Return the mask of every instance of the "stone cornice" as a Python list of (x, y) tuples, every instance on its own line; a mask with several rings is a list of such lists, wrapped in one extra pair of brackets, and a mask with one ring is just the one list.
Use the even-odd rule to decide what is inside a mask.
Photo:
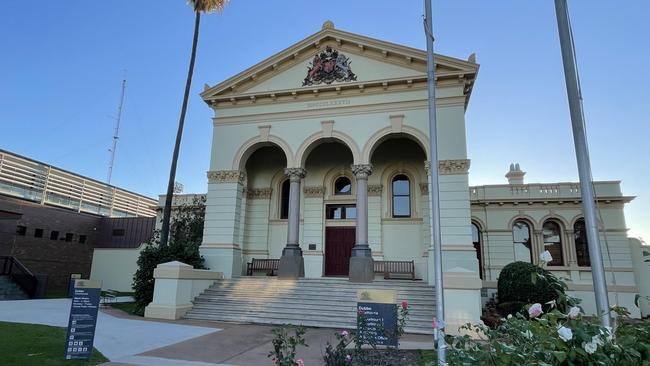
[(247, 193), (247, 199), (270, 199), (272, 191), (272, 189), (270, 188), (254, 188), (252, 189), (248, 189), (246, 193)]
[(321, 186), (305, 186), (303, 190), (304, 192), (304, 196), (308, 198), (320, 198), (324, 196), (325, 187)]
[(207, 172), (208, 182), (211, 183), (240, 183), (244, 184), (246, 180), (246, 173), (242, 171), (236, 170), (222, 170), (220, 171), (211, 171)]

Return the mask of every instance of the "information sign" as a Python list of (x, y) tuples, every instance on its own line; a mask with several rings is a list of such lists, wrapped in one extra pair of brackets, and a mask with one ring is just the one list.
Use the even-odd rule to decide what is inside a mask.
[(391, 290), (359, 290), (357, 294), (357, 330), (359, 335), (359, 339), (365, 344), (371, 344), (389, 346), (397, 346), (397, 315), (396, 292)]
[(102, 281), (96, 280), (76, 280), (75, 282), (66, 339), (65, 354), (65, 359), (88, 359), (92, 353), (100, 298)]

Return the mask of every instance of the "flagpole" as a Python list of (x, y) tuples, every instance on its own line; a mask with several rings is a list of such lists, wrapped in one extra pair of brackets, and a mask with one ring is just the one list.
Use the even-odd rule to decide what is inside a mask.
[(611, 323), (609, 312), (609, 302), (605, 274), (599, 240), (595, 202), (595, 197), (593, 189), (591, 168), (585, 130), (584, 116), (579, 78), (575, 55), (573, 39), (566, 0), (555, 0), (555, 5), (562, 56), (573, 134), (579, 176), (582, 204), (586, 228), (589, 253), (591, 264), (597, 312), (600, 317), (603, 326), (610, 327)]
[(425, 0), (425, 30), (427, 50), (427, 70), (429, 105), (429, 147), (430, 153), (429, 182), (430, 212), (431, 242), (433, 246), (434, 258), (436, 310), (437, 325), (434, 329), (438, 344), (437, 350), (438, 362), (439, 365), (446, 365), (444, 330), (445, 325), (443, 275), (442, 268), (442, 260), (440, 218), (439, 185), (438, 174), (437, 129), (435, 97), (435, 82), (433, 46), (434, 42), (432, 20), (432, 11), (431, 0)]

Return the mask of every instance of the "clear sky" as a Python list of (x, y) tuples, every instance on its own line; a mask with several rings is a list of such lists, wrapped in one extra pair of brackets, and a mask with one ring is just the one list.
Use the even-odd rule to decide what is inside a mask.
[[(126, 0), (96, 1), (72, 0), (28, 2), (4, 1), (0, 2), (0, 147), (97, 179), (105, 181), (123, 70), (127, 70), (126, 99), (113, 178), (114, 185), (155, 197), (165, 189), (189, 57), (194, 18), (184, 0)], [(577, 181), (577, 175), (553, 1), (516, 1), (434, 0), (436, 52), (464, 59), (474, 51), (481, 67), (466, 116), (469, 156), (472, 161), (470, 181), (471, 185), (504, 183), (509, 162), (519, 162), (529, 182)], [(638, 197), (627, 206), (626, 217), (632, 235), (650, 239), (650, 165), (648, 148), (650, 104), (650, 78), (647, 67), (650, 56), (648, 21), (650, 1), (573, 1), (569, 4), (578, 57), (594, 179), (599, 180), (621, 180), (624, 194)], [(319, 30), (326, 19), (334, 21), (336, 28), (422, 49), (426, 48), (422, 23), (423, 1), (334, 0), (326, 1), (281, 0), (275, 1), (233, 0), (222, 14), (212, 14), (203, 18), (197, 61), (177, 177), (187, 192), (205, 192), (211, 144), (211, 111), (198, 96), (205, 82), (212, 86)]]

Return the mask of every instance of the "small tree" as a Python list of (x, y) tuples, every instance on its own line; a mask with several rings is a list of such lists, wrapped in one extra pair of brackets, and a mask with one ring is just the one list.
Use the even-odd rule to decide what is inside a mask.
[(204, 269), (204, 259), (200, 256), (199, 247), (201, 243), (205, 216), (205, 196), (194, 197), (192, 204), (181, 205), (175, 210), (171, 228), (171, 239), (168, 246), (160, 246), (159, 232), (157, 230), (141, 252), (137, 262), (138, 268), (133, 278), (133, 284), (135, 303), (135, 313), (142, 315), (146, 306), (153, 300), (154, 287), (155, 281), (153, 277), (154, 270), (158, 264), (174, 261), (179, 261), (199, 269)]

